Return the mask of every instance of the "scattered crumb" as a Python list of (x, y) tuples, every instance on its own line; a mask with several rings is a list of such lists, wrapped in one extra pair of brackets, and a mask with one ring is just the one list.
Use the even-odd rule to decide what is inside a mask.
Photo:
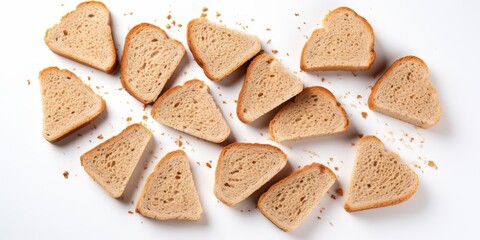
[(323, 78), (322, 76), (321, 81), (324, 82), (325, 80), (324, 76)]
[(352, 148), (354, 145), (355, 147), (355, 143), (351, 143)]
[(174, 27), (176, 25), (176, 21), (174, 20), (171, 22)]
[(270, 44), (271, 43), (271, 39), (270, 38), (267, 42), (267, 44)]
[(202, 12), (207, 12), (208, 10), (208, 8), (207, 7), (203, 7), (202, 10)]
[(201, 15), (201, 17), (206, 17), (208, 15), (206, 13), (202, 12)]
[(83, 135), (81, 134), (77, 134), (77, 137), (81, 137)]
[(285, 55), (290, 56), (288, 52), (285, 53), (287, 54)]
[(175, 142), (178, 146), (178, 147), (182, 147), (183, 143), (180, 139), (176, 139)]
[(336, 200), (336, 196), (332, 194), (330, 197), (332, 198), (330, 199)]
[(233, 101), (236, 103), (239, 101), (235, 100)]
[(233, 120), (233, 115), (230, 111), (229, 115)]
[(180, 29), (183, 25), (182, 24), (178, 24), (178, 26)]
[(339, 169), (336, 165), (334, 168), (335, 171), (338, 171)]
[(365, 135), (362, 134), (358, 134), (358, 137), (361, 138)]
[(436, 169), (437, 171), (438, 169), (438, 168), (435, 163), (435, 162), (430, 160), (429, 162), (428, 160), (428, 166)]
[(333, 228), (334, 224), (330, 221), (329, 222), (329, 223)]
[(128, 211), (128, 214), (135, 214), (131, 211)]
[(354, 77), (358, 76), (354, 73), (356, 72), (351, 71), (353, 72), (351, 72)]
[(278, 52), (278, 50), (274, 49), (272, 51), (273, 54), (277, 54)]
[(411, 139), (410, 137), (410, 142), (413, 142), (414, 140), (413, 136)]
[(362, 117), (365, 119), (367, 118), (368, 114), (365, 112), (361, 112)]
[(335, 193), (339, 196), (343, 196), (344, 192), (343, 194), (343, 189), (341, 188), (337, 188), (335, 191)]
[(103, 139), (104, 138), (102, 134), (101, 134), (96, 137), (99, 139)]
[(216, 16), (217, 18), (221, 16), (221, 13), (217, 11), (216, 14)]
[(132, 116), (131, 118), (130, 116), (126, 118), (127, 123), (128, 122), (132, 121)]
[(329, 161), (333, 161), (334, 160), (333, 157), (329, 157)]
[(208, 168), (212, 168), (211, 164), (208, 162), (207, 161), (206, 165)]
[(227, 102), (226, 101), (222, 101), (223, 104), (227, 104)]
[(200, 164), (197, 160), (196, 164), (199, 166), (200, 166)]
[(142, 117), (144, 121), (148, 120), (148, 116), (145, 115)]
[(270, 28), (266, 28), (266, 31), (271, 31), (271, 29)]
[(316, 217), (318, 218), (316, 219), (321, 220), (321, 217), (319, 216)]
[(168, 14), (167, 17), (168, 20), (172, 19), (171, 18), (171, 14)]
[(69, 175), (69, 172), (65, 170), (63, 173), (64, 178), (67, 179), (68, 179)]
[(298, 16), (299, 16), (299, 13), (296, 13), (293, 15)]
[(357, 95), (357, 99), (361, 99), (363, 97), (361, 95)]
[(168, 30), (169, 28), (170, 30), (171, 26), (170, 24), (166, 24), (165, 26)]

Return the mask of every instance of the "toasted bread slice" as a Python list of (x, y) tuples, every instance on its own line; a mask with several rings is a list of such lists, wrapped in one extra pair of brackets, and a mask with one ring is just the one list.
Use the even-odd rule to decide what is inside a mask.
[(183, 86), (175, 86), (167, 91), (156, 101), (151, 110), (152, 117), (159, 122), (172, 128), (212, 142), (219, 143), (227, 139), (231, 131), (220, 109), (209, 92), (208, 86), (202, 81), (194, 79), (186, 82)]
[(392, 65), (376, 83), (372, 89), (368, 102), (369, 108), (373, 110), (415, 125), (424, 128), (429, 128), (436, 124), (440, 119), (442, 111), (435, 89), (428, 77), (428, 67), (420, 58), (413, 56), (406, 56), (395, 61)]
[(216, 169), (214, 191), (216, 197), (227, 205), (232, 206), (244, 200), (275, 176), (287, 164), (287, 155), (280, 149), (271, 145), (265, 144), (237, 143), (233, 143), (223, 148), (220, 154)]
[(357, 71), (368, 70), (372, 65), (376, 56), (374, 49), (374, 33), (372, 28), (366, 20), (351, 9), (346, 7), (340, 7), (330, 12), (326, 17), (323, 24), (323, 28), (315, 30), (304, 46), (301, 57), (300, 68), (305, 71), (330, 71), (334, 70), (353, 71)]
[(203, 211), (197, 190), (195, 186), (188, 159), (185, 153), (180, 150), (168, 153), (164, 158), (162, 158), (148, 178), (137, 203), (136, 210), (144, 216), (160, 220), (171, 220), (175, 219), (182, 220), (199, 220)]
[(315, 136), (321, 136), (346, 131), (348, 127), (349, 123), (347, 114), (341, 106), (336, 100), (334, 95), (328, 89), (318, 86), (306, 88), (300, 94), (295, 97), (295, 101), (289, 103), (281, 109), (271, 121), (269, 125), (269, 132), (271, 139), (278, 142)]
[(122, 84), (129, 93), (137, 99), (145, 104), (152, 103), (157, 99), (166, 83), (172, 75), (185, 54), (185, 49), (179, 41), (168, 38), (167, 34), (160, 27), (146, 23), (141, 23), (130, 30), (126, 38), (121, 63), (121, 80)]
[(98, 69), (108, 73), (112, 72), (116, 68), (117, 58), (110, 25), (110, 13), (107, 7), (103, 3), (96, 1), (87, 1), (79, 4), (75, 10), (67, 14), (62, 18), (60, 23), (47, 30), (44, 39), (47, 46), (55, 53), (73, 60)]
[(53, 142), (57, 141), (94, 120), (98, 116), (106, 110), (105, 102), (101, 97), (96, 94), (73, 73), (65, 69), (61, 70), (56, 67), (50, 67), (43, 70), (39, 73), (39, 77), (42, 96), (43, 114), (43, 135), (48, 141)]
[(281, 229), (288, 232), (294, 230), (310, 213), (316, 206), (324, 195), (335, 182), (336, 178), (335, 174), (328, 168), (318, 163), (313, 163), (291, 174), (291, 175), (275, 184), (266, 192), (261, 196), (258, 202), (258, 208), (271, 222)]
[(247, 123), (252, 122), (273, 109), (301, 92), (304, 87), (300, 79), (282, 67), (278, 61), (273, 56), (266, 54), (260, 54), (250, 64), (238, 99), (237, 110), (237, 115), (242, 122)]
[(419, 182), (417, 174), (395, 153), (385, 150), (383, 143), (377, 138), (373, 136), (365, 136), (360, 139), (357, 149), (356, 156), (344, 207), (346, 211), (351, 212), (393, 205), (405, 201), (414, 195), (417, 190)]
[(230, 74), (258, 53), (261, 48), (261, 43), (258, 37), (244, 33), (240, 31), (228, 28), (222, 25), (211, 22), (205, 18), (200, 18), (189, 21), (187, 33), (187, 40), (190, 50), (199, 66), (203, 68), (205, 75), (210, 79), (216, 81), (222, 79)]
[(146, 128), (140, 124), (132, 124), (117, 135), (107, 140), (84, 154), (80, 157), (81, 163), (85, 170), (108, 194), (114, 198), (119, 198), (123, 193), (133, 172), (153, 134)]

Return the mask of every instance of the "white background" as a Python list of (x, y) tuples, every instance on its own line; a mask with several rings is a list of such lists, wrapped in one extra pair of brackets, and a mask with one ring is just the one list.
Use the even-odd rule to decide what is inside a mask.
[[(346, 191), (353, 162), (358, 134), (374, 134), (385, 142), (387, 149), (397, 152), (419, 174), (420, 186), (413, 198), (399, 205), (349, 214), (343, 208), (344, 197), (325, 197), (307, 219), (293, 232), (285, 233), (269, 222), (258, 210), (255, 203), (263, 189), (235, 207), (229, 207), (217, 201), (213, 193), (214, 170), (219, 152), (224, 145), (206, 142), (160, 125), (149, 117), (150, 106), (144, 111), (142, 105), (121, 88), (119, 73), (109, 75), (53, 54), (43, 42), (44, 32), (80, 2), (79, 1), (10, 1), (2, 6), (0, 48), (0, 100), (2, 112), (0, 119), (0, 239), (167, 239), (326, 239), (478, 239), (478, 191), (480, 160), (477, 155), (479, 130), (479, 82), (478, 75), (480, 50), (479, 1), (306, 1), (302, 3), (269, 1), (191, 1), (104, 1), (111, 12), (115, 43), (120, 57), (127, 31), (138, 23), (149, 22), (164, 28), (170, 37), (177, 39), (186, 46), (186, 26), (189, 20), (200, 16), (203, 7), (208, 7), (207, 18), (259, 36), (265, 51), (279, 50), (275, 56), (284, 66), (297, 74), (306, 86), (321, 85), (331, 90), (348, 113), (351, 125), (348, 132), (332, 136), (278, 144), (269, 141), (267, 127), (272, 113), (249, 125), (240, 122), (235, 113), (235, 102), (242, 84), (245, 66), (219, 83), (208, 80), (188, 52), (167, 87), (177, 85), (193, 78), (199, 78), (207, 83), (233, 131), (231, 141), (270, 143), (282, 148), (289, 156), (289, 165), (281, 176), (314, 161), (338, 168), (338, 182), (329, 192), (341, 186)], [(325, 14), (339, 6), (349, 6), (367, 19), (374, 29), (377, 59), (371, 71), (365, 72), (335, 72), (308, 74), (299, 71), (299, 60), (302, 47), (313, 30), (320, 27)], [(428, 130), (421, 129), (369, 110), (366, 104), (369, 88), (395, 59), (410, 54), (417, 55), (427, 63), (443, 109), (443, 114), (439, 124)], [(174, 143), (179, 136), (188, 155), (205, 214), (199, 222), (167, 221), (163, 222), (145, 218), (138, 214), (130, 214), (146, 177), (160, 158), (168, 152), (180, 148)], [(38, 72), (47, 66), (57, 66), (73, 71), (107, 101), (107, 114), (55, 145), (42, 138), (42, 116)], [(110, 198), (81, 168), (79, 156), (127, 126), (126, 117), (132, 117), (132, 122), (144, 122), (154, 133), (154, 138), (132, 179), (123, 201)], [(173, 19), (184, 26), (165, 29)], [(435, 161), (439, 170), (428, 166), (426, 161)], [(367, 120), (361, 117), (362, 110), (368, 113)], [(66, 180), (62, 174), (66, 170), (71, 174)], [(214, 168), (205, 167), (210, 160)], [(169, 22), (166, 18), (170, 11), (172, 18)], [(99, 134), (104, 136), (103, 140), (96, 139)]]

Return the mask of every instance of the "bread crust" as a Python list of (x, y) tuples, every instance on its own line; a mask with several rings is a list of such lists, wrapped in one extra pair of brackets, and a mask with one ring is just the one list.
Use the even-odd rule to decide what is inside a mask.
[(107, 12), (109, 17), (107, 23), (111, 32), (111, 18), (109, 9), (107, 8), (105, 4), (99, 1), (86, 1), (88, 2), (83, 2), (77, 5), (76, 9), (68, 13), (62, 17), (60, 23), (55, 25), (51, 28), (47, 29), (44, 37), (44, 41), (51, 51), (59, 55), (83, 64), (100, 70), (106, 73), (112, 73), (116, 68), (118, 64), (117, 54), (116, 52), (112, 34), (111, 35), (112, 38), (109, 41), (109, 46), (111, 51), (114, 55), (113, 61), (108, 64), (109, 67), (102, 69), (96, 66), (91, 63), (83, 61), (79, 59), (74, 55), (68, 53), (59, 49), (54, 48), (47, 43), (47, 38), (50, 31), (56, 26), (60, 24), (67, 18), (76, 11), (81, 8), (90, 5), (97, 5), (103, 8)]
[[(279, 110), (279, 111), (270, 122), (269, 125), (269, 136), (270, 134), (272, 140), (278, 142), (278, 140), (273, 129), (276, 122), (280, 117), (283, 114), (290, 108), (294, 107), (294, 105), (298, 103), (307, 92), (308, 91), (319, 91), (325, 94), (331, 98), (331, 100), (335, 102), (337, 107), (340, 109), (345, 121), (345, 123), (342, 132), (346, 131), (348, 129), (349, 123), (348, 115), (346, 113), (344, 109), (341, 105), (336, 99), (334, 95), (327, 89), (323, 87), (319, 86), (311, 86), (313, 87), (304, 88), (304, 89), (301, 93), (296, 96), (295, 97), (293, 102), (289, 102), (283, 107)], [(296, 137), (298, 138), (288, 139), (290, 140), (301, 139), (300, 137)]]
[[(375, 97), (374, 97), (377, 93), (378, 89), (383, 82), (398, 65), (405, 61), (416, 61), (420, 63), (428, 75), (429, 72), (428, 67), (425, 62), (421, 59), (415, 56), (411, 55), (408, 55), (403, 57), (396, 60), (387, 70), (374, 85), (372, 89), (371, 93), (368, 99), (368, 106), (371, 110), (376, 111), (378, 110), (377, 106), (375, 102)], [(434, 121), (430, 123), (427, 122), (424, 124), (419, 125), (419, 127), (426, 129), (431, 127), (437, 124), (440, 121), (442, 110), (440, 105), (440, 113), (436, 116), (435, 117)], [(430, 92), (436, 97), (434, 98), (438, 99), (435, 89), (433, 89), (434, 91)], [(397, 118), (398, 119), (404, 121), (404, 120)]]
[(269, 214), (267, 210), (263, 208), (261, 202), (263, 202), (265, 197), (273, 191), (273, 189), (287, 181), (291, 178), (304, 172), (312, 168), (316, 168), (319, 169), (321, 173), (325, 173), (330, 175), (336, 182), (336, 176), (334, 172), (330, 169), (322, 164), (321, 164), (314, 162), (309, 165), (306, 166), (299, 170), (294, 172), (290, 175), (276, 183), (271, 186), (266, 192), (261, 195), (258, 201), (258, 208), (262, 214), (274, 224), (281, 229), (286, 232), (292, 231), (295, 228), (289, 227), (290, 228), (285, 228), (281, 226), (279, 221), (278, 221), (270, 215)]
[(312, 42), (313, 36), (318, 32), (324, 32), (326, 31), (325, 27), (327, 22), (329, 21), (330, 17), (339, 12), (345, 11), (349, 12), (362, 21), (367, 28), (370, 34), (372, 39), (374, 39), (374, 33), (373, 29), (366, 19), (358, 14), (353, 10), (347, 7), (339, 7), (329, 12), (325, 18), (323, 22), (323, 27), (315, 30), (305, 44), (302, 50), (300, 62), (300, 69), (307, 72), (322, 71), (364, 71), (370, 69), (374, 62), (376, 58), (376, 54), (374, 48), (374, 41), (371, 42), (370, 47), (370, 61), (367, 67), (342, 66), (335, 66), (313, 67), (308, 67), (305, 62), (306, 60), (304, 56), (305, 52), (305, 47)]
[[(404, 196), (393, 199), (386, 201), (369, 204), (367, 204), (363, 206), (355, 207), (351, 205), (347, 202), (348, 198), (348, 196), (346, 199), (344, 205), (344, 209), (348, 212), (353, 212), (376, 208), (384, 207), (394, 205), (405, 201), (409, 199), (415, 194), (418, 189), (419, 183), (418, 175), (416, 173), (415, 175), (415, 179), (416, 179), (414, 187), (411, 192)], [(365, 136), (360, 139), (358, 144), (359, 146), (362, 144), (367, 141), (372, 140), (376, 142), (381, 145), (384, 149), (386, 151), (385, 147), (382, 141), (378, 138), (374, 136), (370, 135), (366, 136)], [(391, 152), (397, 156), (399, 155), (397, 153)]]
[[(121, 74), (120, 79), (122, 84), (129, 94), (136, 98), (138, 100), (145, 104), (149, 104), (155, 101), (157, 99), (152, 100), (148, 100), (144, 98), (139, 94), (136, 93), (131, 87), (129, 83), (125, 81), (126, 76), (125, 67), (128, 53), (129, 53), (128, 46), (129, 48), (131, 39), (136, 32), (144, 28), (152, 28), (160, 32), (164, 35), (167, 40), (170, 41), (182, 49), (182, 59), (185, 54), (185, 49), (182, 43), (174, 39), (170, 39), (164, 30), (157, 26), (149, 23), (144, 22), (137, 25), (129, 31), (126, 37), (120, 66), (120, 72)], [(158, 100), (158, 95), (157, 98)]]
[[(225, 155), (231, 148), (236, 147), (250, 147), (261, 148), (274, 151), (282, 155), (285, 160), (285, 164), (288, 162), (287, 155), (279, 148), (275, 146), (267, 144), (251, 143), (242, 143), (236, 142), (228, 145), (223, 148), (219, 156), (215, 172), (214, 193), (217, 198), (218, 199), (225, 204), (229, 206), (233, 206), (237, 203), (230, 202), (217, 192), (217, 189), (219, 189), (218, 185), (220, 173), (222, 168), (224, 164), (224, 160)], [(245, 199), (249, 197), (248, 195)]]
[[(45, 139), (52, 143), (60, 140), (67, 136), (71, 133), (85, 126), (90, 123), (106, 110), (106, 104), (105, 100), (94, 92), (91, 88), (86, 85), (85, 86), (86, 89), (100, 100), (101, 100), (101, 105), (97, 112), (85, 121), (77, 126), (73, 126), (65, 130), (61, 135), (55, 137), (49, 136), (51, 137), (47, 136), (46, 137), (45, 130), (43, 130), (43, 135)], [(72, 72), (66, 69), (59, 69), (59, 68), (55, 66), (51, 66), (44, 69), (39, 73), (39, 78), (42, 78), (47, 71), (55, 70), (56, 71), (61, 71), (66, 73), (73, 79), (75, 78), (80, 80), (83, 84), (85, 84), (81, 79)]]

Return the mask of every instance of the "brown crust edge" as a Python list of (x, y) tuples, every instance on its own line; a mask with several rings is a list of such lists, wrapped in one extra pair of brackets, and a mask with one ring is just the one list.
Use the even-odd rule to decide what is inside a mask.
[[(269, 136), (270, 134), (272, 140), (277, 142), (290, 141), (288, 140), (302, 139), (301, 137), (299, 138), (286, 139), (281, 141), (278, 140), (274, 133), (274, 125), (280, 116), (288, 109), (294, 107), (294, 104), (298, 103), (303, 95), (308, 91), (318, 91), (322, 92), (326, 94), (330, 97), (332, 101), (334, 101), (344, 117), (345, 123), (343, 130), (335, 133), (338, 133), (343, 132), (347, 130), (349, 125), (349, 119), (347, 114), (344, 109), (334, 96), (332, 92), (325, 88), (320, 86), (314, 86), (310, 87), (304, 88), (304, 90), (299, 94), (295, 97), (294, 102), (290, 102), (280, 109), (279, 111), (270, 122), (269, 125)], [(312, 136), (310, 137), (314, 137), (316, 136)]]
[(287, 181), (291, 178), (308, 170), (312, 168), (316, 168), (320, 170), (322, 174), (323, 173), (327, 173), (334, 178), (335, 182), (336, 180), (336, 176), (334, 172), (330, 169), (322, 164), (321, 164), (314, 162), (309, 165), (305, 166), (301, 169), (297, 171), (294, 172), (285, 178), (274, 184), (264, 193), (261, 195), (258, 201), (258, 208), (263, 215), (268, 219), (275, 225), (284, 231), (287, 232), (294, 230), (296, 226), (288, 228), (283, 228), (276, 223), (277, 221), (271, 216), (268, 213), (263, 207), (262, 203), (264, 199), (273, 189)]
[[(267, 149), (280, 153), (283, 156), (284, 164), (282, 168), (283, 169), (288, 161), (288, 158), (286, 154), (279, 148), (275, 146), (269, 144), (249, 143), (242, 143), (236, 142), (228, 145), (223, 148), (220, 154), (218, 159), (217, 164), (215, 171), (214, 194), (220, 201), (229, 206), (232, 206), (244, 200), (250, 196), (251, 195), (247, 196), (243, 199), (238, 202), (233, 202), (229, 201), (222, 196), (219, 191), (218, 185), (220, 172), (224, 164), (223, 160), (225, 155), (231, 148), (240, 146), (245, 147), (256, 147), (260, 148)], [(254, 190), (257, 191), (258, 189)]]
[[(310, 37), (305, 44), (302, 50), (300, 61), (300, 69), (306, 72), (323, 71), (365, 71), (371, 68), (376, 58), (376, 53), (374, 49), (374, 41), (375, 43), (374, 31), (373, 29), (366, 19), (358, 14), (353, 10), (347, 7), (339, 7), (329, 12), (324, 19), (322, 28), (314, 30)], [(331, 16), (336, 13), (341, 11), (347, 11), (352, 13), (362, 21), (369, 30), (370, 33), (373, 40), (370, 46), (370, 62), (368, 66), (364, 67), (350, 67), (346, 66), (338, 67), (334, 66), (318, 67), (310, 67), (306, 66), (304, 57), (305, 49), (306, 45), (311, 43), (312, 38), (317, 31), (325, 31), (325, 26)]]
[[(418, 189), (419, 183), (419, 179), (417, 174), (410, 167), (409, 165), (404, 162), (402, 162), (406, 165), (407, 165), (414, 174), (416, 178), (415, 184), (413, 189), (411, 192), (404, 196), (388, 201), (370, 204), (360, 207), (354, 207), (348, 204), (348, 196), (345, 198), (344, 209), (348, 212), (354, 212), (359, 211), (376, 208), (384, 207), (393, 205), (398, 204), (405, 201), (409, 199), (415, 194)], [(388, 151), (385, 147), (385, 146), (381, 140), (375, 136), (371, 135), (367, 135), (369, 136), (365, 136), (360, 139), (358, 145), (360, 145), (369, 140), (371, 140), (375, 141), (383, 147), (385, 151), (387, 151), (397, 155), (398, 157), (398, 154), (394, 152)], [(351, 183), (350, 181), (349, 186)], [(348, 194), (348, 190), (347, 193)]]
[[(145, 104), (149, 104), (156, 101), (161, 93), (162, 89), (158, 94), (156, 98), (152, 100), (145, 99), (132, 89), (128, 83), (124, 79), (126, 75), (124, 68), (126, 61), (127, 56), (129, 52), (128, 49), (133, 34), (138, 30), (145, 28), (152, 28), (160, 32), (164, 35), (166, 39), (171, 41), (178, 46), (183, 50), (182, 59), (185, 55), (185, 49), (182, 43), (177, 40), (169, 38), (165, 31), (159, 27), (155, 25), (148, 23), (144, 22), (137, 25), (132, 28), (128, 33), (126, 37), (121, 60), (120, 69), (120, 78), (122, 85), (127, 91), (128, 93), (141, 102)], [(171, 79), (171, 75), (167, 81), (167, 82)], [(176, 69), (179, 64), (177, 64)]]

